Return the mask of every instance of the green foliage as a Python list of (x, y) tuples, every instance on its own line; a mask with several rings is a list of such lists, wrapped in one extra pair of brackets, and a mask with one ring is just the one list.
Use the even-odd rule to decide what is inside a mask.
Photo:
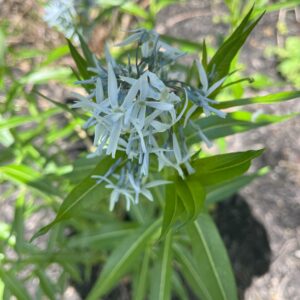
[(135, 264), (137, 260), (139, 255), (144, 251), (151, 238), (159, 228), (160, 220), (158, 220), (152, 224), (144, 228), (143, 227), (138, 230), (133, 234), (125, 238), (112, 253), (103, 268), (101, 275), (96, 282), (93, 288), (89, 294), (87, 298), (89, 300), (98, 299), (104, 294), (112, 287), (117, 284), (118, 280), (122, 277), (127, 270)]
[[(127, 213), (121, 204), (114, 212), (109, 212), (107, 204), (108, 194), (105, 182), (97, 183), (92, 175), (105, 175), (114, 161), (107, 156), (101, 159), (85, 157), (92, 144), (88, 135), (83, 135), (80, 130), (85, 118), (58, 99), (45, 96), (39, 90), (51, 80), (69, 86), (75, 79), (69, 68), (57, 66), (60, 59), (68, 55), (73, 58), (76, 66), (74, 73), (79, 79), (88, 79), (94, 74), (87, 69), (94, 66), (94, 58), (84, 37), (79, 36), (80, 51), (73, 41), (67, 40), (68, 44), (43, 52), (44, 59), (19, 77), (14, 74), (10, 60), (19, 61), (29, 57), (34, 58), (41, 55), (41, 51), (30, 49), (21, 53), (13, 50), (6, 42), (7, 37), (5, 28), (0, 28), (0, 44), (5, 46), (0, 49), (0, 86), (5, 93), (5, 103), (1, 106), (0, 131), (0, 178), (4, 185), (3, 199), (15, 199), (13, 221), (9, 224), (0, 222), (0, 291), (7, 300), (13, 295), (19, 299), (32, 299), (25, 287), (33, 280), (40, 280), (36, 298), (59, 299), (70, 282), (84, 283), (92, 276), (92, 268), (99, 265), (101, 270), (86, 299), (99, 299), (118, 286), (123, 278), (130, 285), (133, 299), (140, 300), (145, 299), (166, 300), (176, 296), (180, 299), (189, 299), (187, 284), (197, 298), (205, 300), (237, 300), (235, 281), (225, 247), (209, 212), (219, 202), (224, 200), (252, 181), (265, 173), (265, 169), (252, 173), (247, 173), (252, 161), (261, 154), (263, 150), (251, 150), (243, 152), (209, 155), (202, 150), (195, 155), (192, 163), (195, 173), (182, 178), (168, 170), (160, 176), (173, 182), (162, 187), (153, 187), (154, 203), (142, 202)], [(214, 82), (231, 73), (237, 59), (238, 52), (262, 15), (251, 8), (240, 24), (209, 59), (210, 49), (206, 44), (165, 36), (164, 40), (180, 46), (185, 51), (202, 51), (202, 63)], [(193, 120), (210, 140), (216, 140), (232, 135), (290, 119), (294, 114), (280, 116), (247, 112), (244, 108), (237, 111), (230, 110), (225, 120), (213, 115)], [(109, 19), (118, 5), (122, 14), (127, 13), (140, 20), (139, 24), (150, 28), (154, 27), (157, 13), (165, 7), (178, 1), (164, 0), (155, 0), (146, 11), (133, 2), (106, 1), (102, 16)], [(230, 108), (254, 104), (275, 104), (300, 97), (300, 91), (289, 91), (265, 96), (246, 98), (239, 97), (214, 104), (214, 109)], [(54, 220), (36, 232), (31, 243), (26, 234), (29, 219), (50, 212), (55, 213)], [(190, 143), (199, 149), (198, 131), (188, 126), (184, 130), (184, 136)], [(47, 271), (53, 264), (58, 264), (62, 270), (58, 278), (50, 278)], [(296, 47), (293, 43), (283, 60), (295, 65), (296, 54), (290, 51)], [(193, 81), (195, 72), (179, 65), (188, 81)], [(83, 154), (74, 161), (77, 151), (74, 143), (80, 143)], [(40, 246), (35, 239), (47, 233), (44, 247)], [(128, 50), (117, 53), (120, 60), (127, 56)], [(33, 270), (28, 276), (20, 276), (28, 269)], [(236, 13), (233, 24), (237, 24), (240, 16)], [(9, 250), (16, 255), (12, 258), (6, 255)], [(23, 100), (22, 109), (18, 109), (19, 99)], [(218, 89), (214, 97), (222, 90)], [(286, 0), (282, 5), (289, 5)]]
[(229, 73), (231, 63), (244, 43), (251, 32), (263, 16), (263, 14), (253, 19), (251, 19), (254, 7), (253, 6), (240, 24), (230, 36), (219, 48), (215, 54), (210, 61), (207, 68), (209, 72), (213, 72), (214, 76), (214, 82), (218, 81)]
[(21, 282), (16, 278), (15, 274), (12, 273), (12, 271), (8, 272), (0, 266), (0, 276), (4, 283), (6, 288), (8, 288), (11, 293), (17, 297), (17, 299), (23, 300), (27, 300), (31, 299), (25, 288), (23, 286)]
[(217, 229), (213, 221), (209, 215), (204, 214), (199, 216), (198, 220), (188, 227), (190, 240), (193, 241), (192, 246), (192, 256), (197, 259), (195, 261), (198, 272), (202, 282), (205, 286), (210, 295), (210, 299), (237, 299), (237, 294), (235, 284), (235, 280), (230, 265), (226, 250), (220, 237)]
[(300, 38), (295, 36), (296, 37), (288, 37), (286, 40), (285, 46), (286, 47), (282, 48), (275, 49), (275, 53), (277, 54), (280, 61), (279, 66), (278, 64), (278, 69), (283, 76), (296, 87), (299, 88), (300, 86), (300, 57), (299, 52), (300, 42)]

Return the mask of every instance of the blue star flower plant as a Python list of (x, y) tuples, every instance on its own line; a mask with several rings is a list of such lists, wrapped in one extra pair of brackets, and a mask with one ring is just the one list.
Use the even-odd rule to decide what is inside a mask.
[[(153, 202), (152, 188), (157, 186), (170, 184), (171, 180), (163, 178), (162, 174), (163, 169), (173, 169), (182, 178), (195, 172), (191, 164), (194, 153), (185, 137), (185, 132), (189, 126), (197, 131), (199, 138), (209, 146), (212, 144), (193, 120), (203, 112), (207, 115), (214, 114), (222, 118), (226, 116), (224, 112), (212, 107), (218, 102), (210, 98), (211, 94), (221, 86), (225, 77), (210, 85), (208, 76), (202, 64), (197, 59), (196, 64), (201, 85), (196, 87), (191, 86), (183, 82), (169, 78), (168, 68), (177, 60), (186, 54), (162, 41), (156, 32), (137, 28), (126, 40), (116, 46), (126, 46), (133, 43), (137, 44), (135, 52), (135, 64), (131, 63), (132, 59), (128, 58), (127, 65), (118, 64), (112, 57), (107, 47), (105, 53), (107, 65), (106, 69), (94, 56), (95, 66), (88, 69), (94, 74), (91, 78), (77, 83), (91, 87), (89, 94), (85, 96), (77, 95), (77, 101), (71, 107), (80, 108), (89, 113), (90, 117), (84, 125), (85, 129), (94, 128), (94, 141), (95, 151), (89, 156), (110, 156), (115, 160), (106, 174), (92, 177), (99, 183), (105, 182), (107, 189), (111, 189), (110, 202), (111, 211), (120, 199), (125, 199), (127, 210), (133, 204), (137, 204), (142, 196)], [(124, 153), (119, 158), (116, 153)]]

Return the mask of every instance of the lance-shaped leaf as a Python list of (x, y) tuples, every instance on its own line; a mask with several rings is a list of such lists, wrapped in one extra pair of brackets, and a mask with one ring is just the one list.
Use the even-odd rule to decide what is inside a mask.
[(63, 220), (71, 217), (74, 211), (82, 202), (87, 201), (90, 203), (94, 200), (99, 201), (107, 196), (110, 191), (104, 188), (105, 184), (104, 182), (99, 183), (91, 176), (96, 175), (100, 175), (104, 176), (112, 166), (113, 161), (110, 157), (105, 159), (101, 160), (90, 175), (88, 176), (70, 192), (61, 205), (55, 218), (51, 223), (45, 226), (32, 236), (32, 240), (48, 232), (52, 226)]
[(46, 67), (45, 68), (41, 68), (35, 71), (30, 72), (19, 81), (20, 86), (21, 85), (30, 84), (34, 85), (46, 83), (51, 80), (56, 80), (62, 83), (63, 82), (68, 82), (72, 81), (72, 80), (71, 76), (72, 72), (70, 68), (64, 67), (58, 67), (54, 68)]
[(167, 234), (163, 242), (162, 248), (159, 254), (159, 256), (155, 266), (154, 267), (152, 279), (151, 291), (150, 295), (151, 295), (150, 299), (157, 300), (166, 300), (170, 299), (171, 295), (171, 290), (172, 268), (172, 229)]
[(49, 181), (42, 177), (40, 173), (29, 167), (24, 165), (6, 165), (0, 167), (0, 174), (3, 174), (5, 177), (18, 184), (26, 185), (33, 188), (38, 191), (42, 192), (45, 195), (51, 195), (60, 196), (59, 191), (55, 189)]
[(193, 256), (195, 260), (198, 273), (201, 278), (201, 280), (207, 289), (210, 295), (210, 299), (227, 300), (237, 300), (237, 291), (234, 277), (229, 259), (223, 242), (213, 221), (209, 215), (205, 214), (201, 214), (197, 221), (196, 221), (188, 227), (188, 231), (192, 244)]
[(217, 109), (221, 109), (235, 107), (244, 105), (255, 104), (257, 103), (262, 104), (269, 104), (278, 103), (294, 99), (300, 97), (300, 91), (289, 91), (285, 92), (281, 92), (264, 96), (252, 97), (253, 98), (236, 99), (228, 101), (223, 101), (217, 104), (212, 105)]
[(175, 295), (177, 295), (179, 299), (183, 300), (187, 300), (191, 298), (188, 296), (188, 292), (186, 288), (185, 284), (182, 280), (181, 276), (177, 273), (179, 272), (173, 272), (172, 281), (172, 287), (174, 291)]
[(74, 161), (73, 166), (73, 168), (71, 172), (64, 175), (64, 177), (65, 177), (73, 183), (76, 184), (80, 183), (83, 180), (91, 173), (99, 161), (99, 157), (89, 158), (83, 157)]
[(81, 77), (85, 80), (90, 79), (93, 74), (87, 70), (89, 66), (88, 63), (81, 55), (73, 45), (71, 41), (67, 39), (67, 40), (71, 55), (75, 62), (79, 73)]
[(94, 66), (94, 62), (93, 55), (89, 48), (87, 44), (80, 33), (77, 33), (77, 34), (79, 38), (81, 48), (83, 52), (84, 57), (86, 61), (86, 62), (89, 66), (90, 67)]
[(149, 280), (148, 279), (149, 275), (150, 255), (151, 250), (148, 246), (145, 250), (145, 252), (142, 263), (139, 270), (136, 274), (136, 276), (133, 287), (133, 299), (136, 300), (143, 300), (145, 299), (148, 292), (148, 284)]
[(241, 23), (224, 43), (219, 48), (215, 54), (212, 58), (208, 65), (208, 73), (213, 72), (214, 74), (214, 79), (213, 83), (219, 80), (228, 74), (230, 67), (231, 63), (244, 43), (251, 32), (260, 20), (264, 13), (257, 17), (258, 18), (251, 19), (254, 7), (252, 7)]
[[(255, 129), (260, 127), (269, 125), (288, 120), (297, 114), (281, 115), (283, 116), (278, 115), (258, 114), (245, 111), (237, 111), (239, 112), (229, 113), (224, 120), (217, 116), (211, 116), (194, 121), (201, 129), (205, 136), (210, 140), (232, 135), (235, 134), (244, 132)], [(189, 126), (185, 129), (186, 135), (187, 143), (191, 144), (199, 142), (200, 137), (198, 132), (193, 127)]]
[(236, 177), (246, 172), (249, 168), (253, 159), (262, 154), (263, 150), (250, 150), (243, 152), (237, 152), (225, 154), (217, 155), (196, 160), (193, 164), (193, 168), (194, 168), (196, 172), (190, 176), (190, 178), (197, 181), (204, 186), (208, 186), (217, 184)]
[(182, 226), (187, 222), (195, 220), (204, 207), (205, 194), (205, 190), (200, 181), (195, 178), (189, 177), (185, 180), (180, 178), (174, 179), (174, 185), (169, 184), (166, 188), (165, 208), (164, 209), (163, 224), (160, 239), (164, 238), (169, 231), (173, 225), (177, 225), (177, 229)]
[(56, 288), (52, 281), (50, 279), (46, 274), (44, 270), (40, 268), (39, 268), (34, 271), (34, 272), (39, 279), (39, 285), (40, 287), (48, 298), (49, 300), (53, 300), (57, 299), (56, 294)]
[(181, 272), (186, 281), (193, 290), (196, 295), (200, 297), (200, 299), (207, 300), (216, 300), (211, 297), (210, 292), (203, 281), (200, 271), (197, 266), (195, 259), (191, 254), (189, 250), (181, 245), (175, 244), (173, 246), (176, 261), (179, 265)]
[(12, 272), (6, 270), (0, 266), (0, 277), (2, 281), (3, 281), (5, 285), (13, 295), (15, 295), (18, 300), (30, 300), (31, 298), (27, 292), (25, 288), (22, 284)]
[(157, 231), (162, 221), (159, 219), (151, 225), (146, 227), (141, 228), (121, 242), (119, 246), (115, 249), (109, 257), (99, 277), (88, 296), (86, 300), (98, 300), (114, 286), (118, 283), (119, 279), (136, 263), (138, 257), (143, 251), (147, 246), (152, 237)]
[(25, 124), (26, 123), (36, 123), (41, 122), (48, 119), (51, 116), (56, 114), (60, 112), (60, 110), (56, 108), (55, 108), (42, 112), (37, 116), (26, 115), (20, 116), (13, 116), (7, 119), (0, 119), (0, 130), (14, 128)]
[(176, 183), (176, 191), (182, 202), (186, 212), (186, 220), (189, 221), (193, 221), (199, 214), (203, 208), (204, 204), (205, 195), (205, 191), (203, 187), (199, 181), (194, 178), (195, 179), (192, 179), (188, 177), (186, 180), (179, 179)]
[(178, 218), (178, 211), (177, 206), (179, 205), (177, 196), (175, 186), (174, 184), (168, 184), (166, 187), (165, 205), (164, 210), (163, 221), (161, 233), (161, 238), (165, 237), (166, 234), (177, 220)]
[(92, 249), (110, 249), (117, 245), (121, 239), (133, 233), (136, 229), (136, 225), (128, 222), (124, 224), (125, 223), (118, 223), (115, 219), (113, 224), (106, 224), (96, 229), (90, 230), (92, 231), (85, 230), (81, 233), (75, 235), (70, 238), (69, 237), (68, 246), (74, 248), (80, 248), (85, 249), (87, 246)]
[(262, 176), (268, 172), (268, 168), (262, 168), (257, 172), (253, 174), (248, 175), (244, 175), (221, 183), (216, 185), (210, 186), (207, 189), (206, 205), (214, 204), (215, 203), (224, 200), (228, 199), (231, 196), (237, 192), (237, 191), (246, 186), (254, 180), (259, 177)]

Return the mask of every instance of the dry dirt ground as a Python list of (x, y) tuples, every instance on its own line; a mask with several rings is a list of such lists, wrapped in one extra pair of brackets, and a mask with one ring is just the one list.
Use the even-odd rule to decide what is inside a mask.
[[(246, 134), (240, 134), (228, 140), (230, 151), (250, 149), (266, 148), (265, 152), (261, 158), (256, 161), (256, 167), (267, 165), (271, 166), (272, 172), (259, 180), (254, 182), (235, 196), (220, 205), (216, 212), (215, 217), (230, 254), (239, 287), (240, 298), (247, 300), (300, 300), (299, 280), (300, 276), (300, 140), (300, 118), (296, 117), (290, 121), (254, 131)], [(226, 26), (221, 23), (217, 24), (213, 22), (214, 18), (225, 14), (226, 10), (220, 2), (201, 0), (194, 1), (190, 0), (186, 4), (169, 7), (158, 15), (158, 29), (173, 36), (185, 38), (195, 41), (200, 41), (204, 38), (214, 43), (214, 37), (226, 33)], [(247, 67), (247, 75), (257, 72), (261, 72), (274, 79), (281, 80), (276, 72), (276, 62), (274, 58), (265, 58), (264, 51), (268, 45), (275, 45), (285, 39), (276, 32), (276, 26), (278, 19), (278, 11), (265, 16), (248, 41), (241, 55), (241, 60)], [(39, 9), (34, 1), (0, 0), (0, 16), (10, 14), (13, 24), (26, 20), (24, 39), (11, 40), (14, 45), (37, 43), (40, 48), (59, 43), (61, 36), (47, 29), (40, 20), (31, 20), (26, 16), (34, 9)], [(279, 114), (300, 112), (300, 99), (278, 105), (263, 107), (263, 112), (270, 112)], [(291, 35), (300, 35), (300, 25), (296, 19), (294, 10), (286, 11), (285, 19)], [(76, 299), (74, 293), (68, 295), (66, 299)], [(248, 89), (247, 94), (253, 94), (253, 90)], [(261, 109), (261, 106), (254, 106), (254, 110)], [(276, 87), (272, 87), (269, 91), (277, 91)], [(262, 95), (268, 91), (260, 91)]]

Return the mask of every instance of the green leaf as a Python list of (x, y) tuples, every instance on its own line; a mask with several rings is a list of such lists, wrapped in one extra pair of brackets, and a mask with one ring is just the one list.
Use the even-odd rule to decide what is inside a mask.
[[(61, 205), (57, 214), (54, 220), (49, 224), (40, 229), (37, 233), (35, 233), (31, 240), (33, 240), (38, 237), (46, 233), (50, 230), (52, 226), (63, 220), (71, 217), (75, 209), (85, 200), (89, 200), (89, 204), (93, 198), (97, 197), (96, 199), (99, 201), (108, 195), (109, 192), (110, 191), (104, 188), (105, 182), (98, 184), (96, 179), (92, 178), (92, 175), (105, 175), (112, 165), (114, 161), (110, 158), (106, 158), (101, 160), (90, 175), (88, 176), (70, 192)], [(94, 195), (92, 198), (92, 193)]]
[(0, 122), (0, 130), (5, 129), (9, 129), (17, 127), (26, 124), (24, 123), (35, 122), (40, 122), (61, 111), (57, 108), (53, 108), (41, 113), (37, 116), (26, 115), (22, 116), (14, 116), (7, 119), (1, 119)]
[(181, 271), (186, 282), (191, 286), (195, 293), (200, 298), (204, 300), (216, 300), (212, 298), (208, 289), (205, 285), (199, 272), (199, 269), (195, 266), (197, 265), (195, 260), (187, 249), (187, 248), (177, 244), (174, 244), (173, 247), (176, 258), (176, 262), (179, 263), (180, 271)]
[(229, 73), (231, 63), (244, 43), (251, 32), (260, 20), (264, 14), (263, 13), (252, 21), (251, 18), (253, 11), (253, 6), (241, 23), (225, 42), (220, 46), (215, 54), (212, 58), (208, 65), (208, 72), (214, 72), (214, 80), (212, 83), (217, 81), (225, 76)]
[[(12, 149), (9, 147), (3, 147), (1, 144), (0, 156), (0, 164), (7, 164), (11, 162), (15, 157), (15, 156)], [(0, 144), (1, 142), (1, 136), (0, 137)], [(1, 134), (1, 130), (0, 133)]]
[(49, 300), (53, 300), (57, 299), (55, 293), (55, 287), (51, 281), (45, 273), (43, 269), (39, 268), (40, 269), (36, 269), (34, 272), (39, 279), (39, 285)]
[(23, 184), (32, 187), (37, 190), (44, 193), (45, 195), (49, 195), (60, 196), (59, 191), (53, 187), (49, 181), (42, 177), (40, 173), (29, 167), (24, 165), (6, 165), (0, 167), (0, 174), (2, 173), (5, 177), (19, 184)]
[(175, 293), (178, 297), (181, 300), (189, 300), (190, 298), (188, 295), (187, 290), (183, 283), (179, 274), (177, 273), (179, 272), (173, 272), (172, 281), (172, 287)]
[(217, 184), (241, 175), (248, 170), (253, 159), (262, 154), (263, 150), (251, 150), (243, 152), (237, 152), (225, 154), (217, 155), (196, 160), (192, 165), (196, 172), (190, 176), (192, 179), (197, 181), (204, 186), (208, 186)]
[(194, 213), (191, 219), (192, 220), (193, 220), (198, 217), (199, 213), (203, 210), (205, 197), (206, 197), (206, 193), (204, 188), (198, 180), (195, 180), (191, 178), (187, 178), (186, 183), (189, 188), (190, 191), (192, 196), (194, 208)]
[(215, 108), (220, 109), (228, 108), (245, 105), (253, 104), (257, 103), (264, 104), (270, 104), (282, 102), (294, 99), (300, 97), (300, 91), (289, 91), (287, 92), (281, 92), (264, 96), (253, 97), (251, 98), (237, 99), (228, 101), (224, 101), (214, 105)]
[(160, 252), (157, 263), (154, 270), (155, 271), (154, 276), (151, 295), (152, 295), (151, 299), (156, 300), (166, 300), (171, 299), (171, 289), (172, 267), (172, 229), (167, 234), (162, 246), (162, 250)]
[(36, 90), (34, 90), (34, 93), (53, 104), (62, 110), (67, 112), (71, 114), (71, 115), (75, 117), (79, 117), (83, 119), (85, 117), (76, 112), (76, 110), (70, 108), (68, 105), (61, 102), (56, 101), (44, 95), (38, 91)]
[(94, 66), (94, 62), (93, 55), (89, 48), (87, 44), (81, 35), (82, 34), (77, 33), (77, 35), (78, 35), (81, 47), (82, 50), (87, 63), (88, 63), (90, 67)]
[(18, 300), (30, 300), (31, 298), (24, 287), (21, 283), (11, 271), (8, 271), (3, 268), (0, 265), (0, 277), (1, 279), (4, 283), (6, 288), (8, 288), (13, 295), (15, 295)]
[(162, 229), (160, 239), (163, 239), (165, 236), (176, 222), (178, 225), (183, 226), (187, 222), (195, 220), (204, 207), (205, 194), (205, 190), (200, 181), (197, 179), (189, 177), (185, 180), (180, 178), (174, 179), (174, 184), (170, 184), (166, 186), (166, 191), (165, 204)]
[(134, 284), (133, 295), (133, 300), (143, 300), (146, 298), (148, 282), (148, 278), (150, 259), (150, 251), (151, 251), (149, 247), (145, 248), (145, 252), (141, 266), (140, 270), (137, 274), (137, 276), (136, 280)]
[(112, 224), (106, 224), (92, 231), (88, 231), (88, 233), (85, 229), (82, 233), (75, 235), (68, 240), (68, 246), (74, 248), (83, 248), (83, 249), (87, 247), (95, 249), (103, 249), (110, 248), (115, 245), (117, 245), (122, 238), (131, 234), (135, 231), (136, 225), (131, 223), (127, 224), (122, 223), (120, 224), (116, 221)]
[[(211, 140), (220, 138), (235, 134), (244, 132), (255, 129), (260, 127), (269, 125), (288, 120), (297, 114), (281, 115), (283, 116), (275, 115), (261, 114), (253, 113), (245, 111), (237, 111), (239, 112), (229, 113), (224, 120), (217, 116), (211, 116), (207, 117), (194, 121), (201, 129), (207, 138)], [(199, 143), (200, 139), (198, 132), (192, 127), (187, 127), (185, 131), (186, 135), (187, 142), (190, 144)]]
[(5, 287), (4, 283), (0, 278), (0, 299), (4, 300), (5, 298), (4, 297), (4, 293)]
[(56, 61), (62, 57), (66, 56), (69, 52), (69, 49), (67, 45), (62, 45), (50, 50), (49, 52), (45, 53), (45, 61), (42, 62), (42, 66), (45, 66), (50, 64)]
[(189, 226), (188, 230), (190, 238), (192, 242), (193, 255), (197, 265), (198, 272), (204, 285), (205, 285), (212, 299), (225, 300), (233, 300), (237, 299), (237, 291), (234, 277), (229, 259), (225, 247), (216, 227), (210, 216), (206, 214), (202, 214), (194, 223)]
[(81, 55), (73, 45), (71, 41), (68, 38), (67, 40), (71, 55), (73, 58), (75, 62), (79, 72), (82, 78), (85, 79), (85, 80), (90, 78), (91, 76), (90, 72), (87, 70), (88, 66), (87, 62)]
[(71, 69), (66, 67), (60, 67), (52, 68), (48, 67), (46, 68), (40, 68), (39, 70), (31, 72), (27, 75), (21, 78), (20, 83), (21, 85), (26, 84), (38, 84), (47, 83), (51, 80), (57, 80), (61, 82), (65, 82), (67, 78), (69, 80), (72, 73)]
[(208, 60), (207, 53), (207, 49), (205, 39), (203, 40), (202, 53), (202, 64), (205, 70), (207, 69)]
[(147, 11), (136, 4), (131, 2), (128, 2), (123, 5), (121, 5), (120, 9), (126, 13), (131, 15), (145, 19), (147, 19), (148, 15)]
[(282, 9), (292, 8), (296, 8), (299, 4), (299, 0), (287, 0), (285, 1), (280, 1), (272, 3), (268, 3), (268, 4), (261, 8), (258, 8), (257, 11), (258, 13), (265, 10), (268, 12), (276, 11)]
[(75, 265), (74, 262), (72, 261), (73, 262), (69, 262), (63, 259), (59, 260), (56, 261), (61, 265), (64, 270), (68, 275), (68, 279), (69, 277), (73, 278), (71, 279), (78, 283), (82, 283), (82, 279), (79, 268), (77, 267), (78, 265), (84, 263), (82, 259), (78, 260), (78, 261)]
[(179, 179), (176, 182), (176, 191), (182, 202), (186, 212), (186, 220), (191, 221), (195, 220), (203, 208), (204, 204), (205, 195), (205, 191), (199, 180), (195, 179), (191, 179), (191, 177), (188, 177), (187, 180)]
[(88, 296), (86, 300), (98, 300), (103, 295), (109, 291), (113, 286), (117, 284), (118, 280), (136, 263), (138, 257), (146, 247), (152, 237), (157, 231), (161, 222), (160, 218), (150, 226), (144, 227), (134, 233), (121, 242), (119, 246), (115, 249), (108, 259), (99, 277)]
[(99, 157), (89, 158), (84, 157), (78, 159), (74, 161), (73, 166), (73, 170), (69, 173), (68, 173), (64, 176), (71, 181), (73, 183), (79, 183), (91, 173), (99, 161)]
[(20, 254), (22, 250), (22, 248), (24, 244), (24, 225), (25, 201), (25, 197), (24, 192), (21, 192), (16, 201), (15, 204), (14, 219), (12, 225), (11, 232), (15, 232), (16, 243), (15, 244), (15, 249), (18, 254)]
[(255, 174), (241, 176), (230, 180), (220, 184), (212, 186), (207, 189), (207, 193), (206, 204), (208, 205), (216, 203), (220, 201), (228, 199), (228, 198), (234, 194), (240, 189), (246, 186), (250, 183), (255, 179), (261, 176), (255, 173)]
[(163, 217), (163, 221), (160, 239), (164, 238), (167, 233), (171, 228), (173, 224), (177, 221), (177, 215), (178, 211), (177, 209), (178, 201), (176, 191), (174, 184), (168, 184), (166, 187), (165, 205)]
[(0, 49), (0, 66), (1, 68), (0, 75), (2, 75), (2, 69), (5, 65), (5, 57), (7, 49), (6, 36), (4, 31), (0, 27), (0, 44), (2, 45)]
[(198, 71), (195, 61), (194, 61), (192, 65), (188, 71), (187, 74), (186, 82), (191, 85), (192, 81), (196, 81), (195, 83), (198, 87), (200, 84), (200, 79), (199, 81)]
[(179, 38), (167, 35), (161, 35), (160, 38), (164, 41), (171, 44), (178, 44), (180, 49), (183, 51), (190, 52), (198, 52), (202, 50), (203, 45), (200, 43), (188, 40), (188, 39)]

